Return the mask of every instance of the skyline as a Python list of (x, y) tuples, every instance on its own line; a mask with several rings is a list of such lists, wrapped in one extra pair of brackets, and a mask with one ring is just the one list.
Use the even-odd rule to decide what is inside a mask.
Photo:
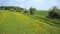
[(60, 0), (0, 0), (0, 6), (19, 6), (23, 8), (30, 9), (28, 8), (33, 7), (39, 10), (47, 10), (53, 7), (54, 6), (58, 6), (60, 9), (60, 3), (59, 5), (60, 1)]

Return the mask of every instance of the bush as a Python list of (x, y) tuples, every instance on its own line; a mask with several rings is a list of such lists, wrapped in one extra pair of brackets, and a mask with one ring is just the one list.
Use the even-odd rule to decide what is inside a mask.
[(53, 8), (49, 10), (49, 17), (53, 18), (60, 19), (60, 13), (59, 9), (55, 6)]
[(29, 12), (30, 10), (30, 14), (35, 14), (33, 13), (37, 10), (35, 8), (31, 7), (30, 6)]

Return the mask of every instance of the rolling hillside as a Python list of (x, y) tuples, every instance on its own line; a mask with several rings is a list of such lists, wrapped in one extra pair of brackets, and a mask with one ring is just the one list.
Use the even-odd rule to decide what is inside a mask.
[(40, 21), (36, 19), (30, 18), (30, 17), (23, 14), (22, 14), (15, 12), (11, 12), (7, 10), (0, 10), (0, 34), (60, 34), (60, 28), (58, 27), (53, 26), (46, 23), (42, 21)]

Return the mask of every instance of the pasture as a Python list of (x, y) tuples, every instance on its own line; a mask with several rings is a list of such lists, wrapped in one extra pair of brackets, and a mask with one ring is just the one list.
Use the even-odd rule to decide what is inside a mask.
[[(25, 15), (21, 13), (8, 11), (9, 10), (0, 10), (0, 34), (60, 34), (60, 27), (53, 26), (49, 24), (46, 23), (46, 20), (41, 19), (40, 16), (37, 20), (36, 17), (34, 20), (34, 16), (31, 15), (27, 16), (29, 15)], [(38, 13), (37, 12), (37, 14), (38, 14)], [(40, 14), (40, 13), (39, 12), (39, 14)], [(40, 19), (39, 20), (39, 18), (40, 18)]]

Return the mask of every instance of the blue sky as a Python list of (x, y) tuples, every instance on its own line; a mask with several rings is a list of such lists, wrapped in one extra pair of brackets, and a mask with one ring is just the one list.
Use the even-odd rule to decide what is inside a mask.
[(20, 7), (28, 9), (28, 8), (33, 7), (40, 10), (47, 10), (55, 5), (59, 7), (60, 7), (60, 0), (0, 0), (0, 6), (20, 6)]

